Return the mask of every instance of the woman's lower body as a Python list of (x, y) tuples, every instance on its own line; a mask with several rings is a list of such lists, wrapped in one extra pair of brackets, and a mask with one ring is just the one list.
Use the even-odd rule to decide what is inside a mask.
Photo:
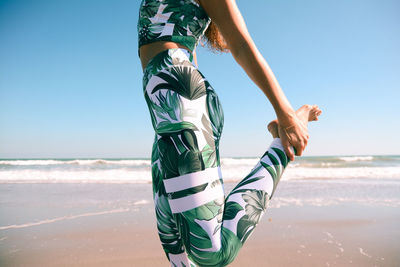
[(266, 209), (268, 200), (272, 197), (282, 174), (289, 161), (285, 153), (279, 138), (275, 138), (270, 146), (253, 169), (225, 198), (220, 167), (219, 142), (223, 126), (223, 112), (217, 95), (214, 90), (192, 62), (192, 55), (187, 50), (178, 48), (164, 51), (153, 58), (145, 68), (143, 81), (144, 95), (150, 111), (153, 126), (156, 132), (152, 153), (152, 167), (153, 191), (159, 236), (164, 250), (172, 266), (224, 266), (233, 261), (242, 246), (260, 220)]

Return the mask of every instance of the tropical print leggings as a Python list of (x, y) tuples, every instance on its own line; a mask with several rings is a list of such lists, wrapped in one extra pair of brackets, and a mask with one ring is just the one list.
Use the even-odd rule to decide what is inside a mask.
[(148, 105), (155, 134), (152, 156), (153, 195), (159, 236), (164, 250), (172, 266), (224, 266), (233, 261), (243, 244), (256, 227), (266, 209), (267, 203), (272, 196), (283, 172), (289, 161), (283, 149), (280, 139), (276, 138), (257, 164), (251, 171), (225, 198), (220, 165), (219, 142), (223, 126), (223, 112), (217, 94), (205, 78), (193, 63), (193, 56), (186, 49), (170, 49), (160, 53), (151, 60), (144, 71), (143, 86), (145, 99)]

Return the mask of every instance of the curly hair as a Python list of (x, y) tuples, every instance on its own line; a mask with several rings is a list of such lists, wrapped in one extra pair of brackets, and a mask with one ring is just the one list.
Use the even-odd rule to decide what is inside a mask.
[(215, 52), (223, 52), (227, 53), (230, 52), (227, 44), (225, 40), (216, 25), (216, 24), (211, 21), (211, 22), (207, 29), (205, 33), (204, 38), (209, 49), (210, 49)]

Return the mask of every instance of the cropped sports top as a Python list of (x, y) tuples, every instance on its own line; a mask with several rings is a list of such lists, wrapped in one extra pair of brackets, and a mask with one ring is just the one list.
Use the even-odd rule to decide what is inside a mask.
[(194, 0), (142, 0), (139, 13), (139, 20), (137, 24), (139, 49), (142, 45), (158, 41), (170, 41), (178, 43), (187, 47), (192, 51), (195, 49), (200, 39), (204, 34), (211, 20), (201, 6)]

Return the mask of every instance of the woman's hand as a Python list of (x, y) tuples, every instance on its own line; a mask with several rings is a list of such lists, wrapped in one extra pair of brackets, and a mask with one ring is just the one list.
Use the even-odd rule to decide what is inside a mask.
[(278, 119), (279, 125), (279, 135), (284, 149), (290, 160), (294, 161), (294, 154), (290, 147), (293, 146), (297, 156), (301, 156), (303, 151), (307, 145), (309, 137), (307, 128), (303, 121), (298, 118), (296, 114)]

